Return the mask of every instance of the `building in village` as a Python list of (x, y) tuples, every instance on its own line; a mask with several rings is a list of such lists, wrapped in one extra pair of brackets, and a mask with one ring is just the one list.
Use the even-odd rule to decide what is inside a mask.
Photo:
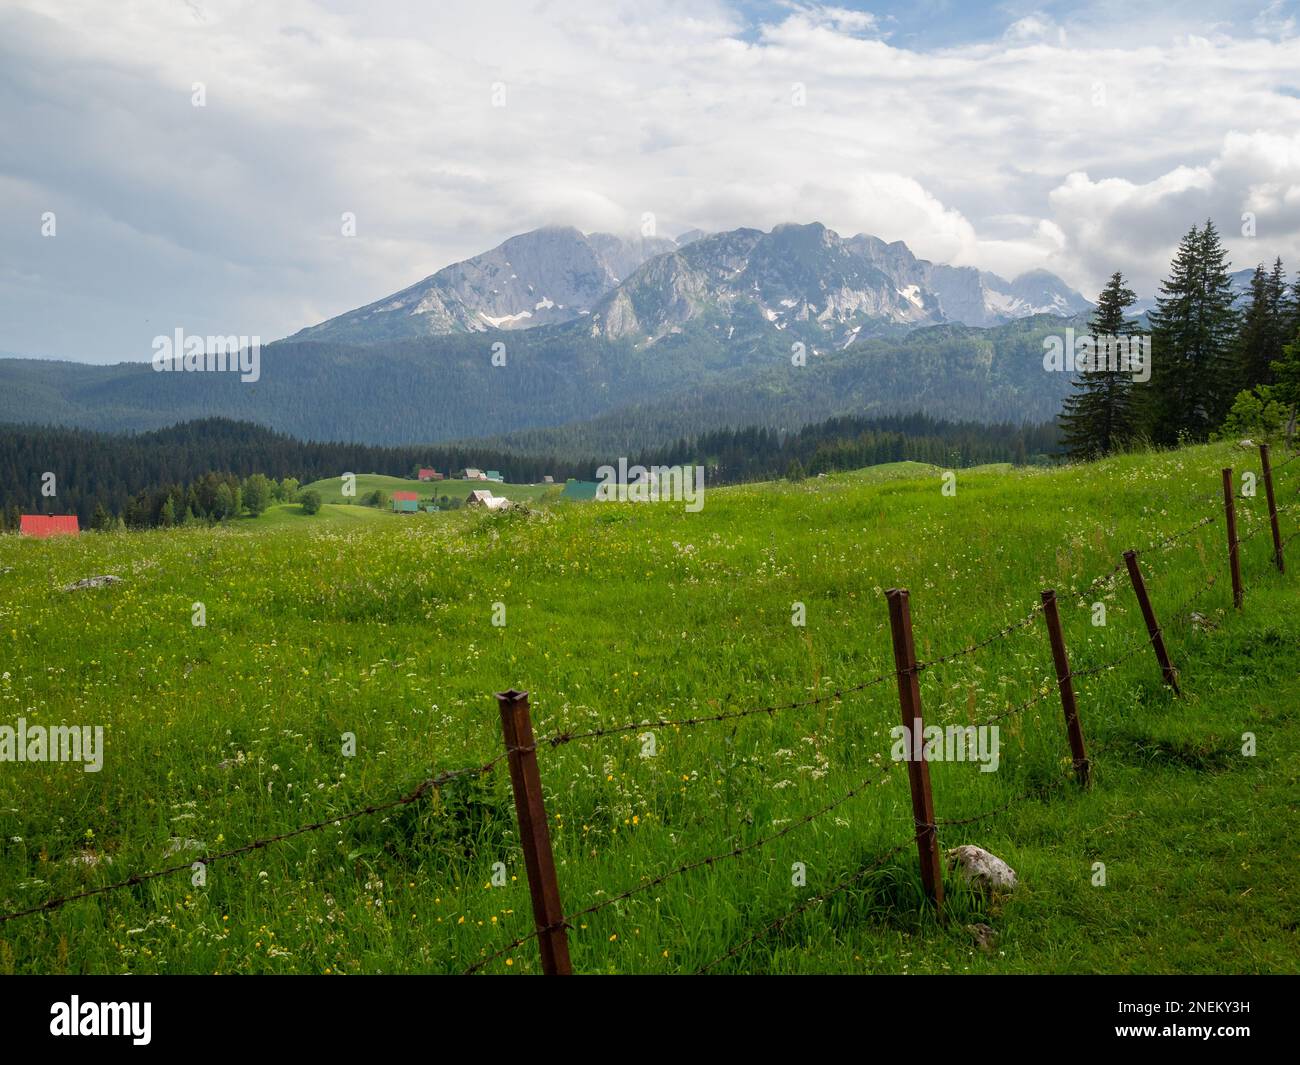
[(61, 535), (79, 536), (79, 523), (76, 515), (36, 515), (22, 514), (20, 518), (20, 535), (36, 538), (46, 538)]
[(466, 500), (465, 507), (476, 507), (481, 506), (491, 510), (504, 510), (510, 507), (511, 501), (503, 497), (494, 496), (490, 490), (472, 490)]

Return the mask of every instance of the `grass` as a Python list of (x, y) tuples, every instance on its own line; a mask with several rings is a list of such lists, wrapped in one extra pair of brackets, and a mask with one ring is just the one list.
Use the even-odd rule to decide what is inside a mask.
[[(1141, 619), (1125, 582), (1090, 596), (1072, 594), (1112, 567), (1125, 547), (1147, 545), (1213, 511), (1222, 465), (1255, 469), (1255, 455), (1217, 444), (1057, 470), (958, 471), (956, 496), (942, 495), (939, 471), (924, 467), (712, 490), (699, 514), (668, 503), (553, 506), (529, 514), (454, 512), (436, 521), (261, 519), (228, 526), (84, 536), (77, 540), (0, 540), (0, 719), (106, 725), (105, 768), (95, 775), (68, 764), (0, 764), (0, 910), (10, 911), (402, 795), (433, 771), (484, 763), (502, 749), (494, 690), (529, 689), (538, 734), (812, 699), (892, 668), (884, 589), (909, 587), (919, 656), (933, 659), (1027, 615), (1042, 588), (1056, 587), (1075, 668), (1106, 662), (1142, 636)], [(1045, 697), (1002, 723), (1000, 770), (946, 762), (932, 766), (937, 817), (963, 820), (1012, 802), (1004, 814), (941, 832), (944, 846), (975, 842), (1008, 860), (1023, 882), (1012, 898), (988, 903), (949, 880), (949, 922), (940, 926), (922, 904), (912, 847), (721, 964), (720, 972), (1295, 972), (1300, 969), (1295, 821), (1300, 742), (1296, 576), (1273, 571), (1267, 532), (1242, 547), (1247, 604), (1232, 610), (1219, 522), (1142, 559), (1186, 694), (1173, 699), (1146, 650), (1079, 682), (1081, 715), (1095, 765), (1094, 788), (1054, 787), (1070, 763), (1041, 623), (920, 675), (927, 722), (979, 721), (1043, 692)], [(909, 838), (911, 818), (905, 772), (888, 758), (897, 697), (889, 681), (837, 701), (694, 728), (656, 728), (653, 758), (638, 731), (539, 750), (564, 905), (572, 913), (692, 860), (765, 837), (871, 779), (854, 799), (748, 854), (687, 873), (575, 922), (570, 941), (578, 972), (691, 972)], [(456, 781), (428, 799), (209, 865), (203, 887), (182, 872), (0, 926), (0, 970), (8, 972), (457, 972), (532, 928), (506, 773)], [(537, 972), (532, 943), (488, 964), (487, 972)], [(1238, 501), (1242, 537), (1261, 528), (1263, 495)], [(61, 586), (99, 572), (123, 577), (113, 588), (63, 593)], [(997, 931), (994, 951), (980, 952), (964, 926), (980, 921)], [(1280, 502), (1295, 508), (1298, 465), (1281, 471)], [(1211, 575), (1219, 580), (1190, 610), (1173, 611)], [(807, 887), (791, 885), (794, 862), (807, 867)], [(205, 603), (206, 627), (191, 625), (193, 603)], [(1094, 600), (1106, 604), (1106, 626), (1092, 625)], [(506, 887), (491, 886), (496, 862), (505, 863)], [(795, 602), (805, 605), (807, 626), (791, 625)]]
[[(530, 501), (539, 500), (547, 491), (558, 492), (564, 485), (526, 485), (449, 479), (435, 482), (421, 482), (405, 478), (374, 474), (357, 474), (354, 503), (377, 489), (391, 494), (395, 491), (413, 491), (419, 493), (422, 503), (434, 497), (465, 498), (474, 489), (488, 489), (495, 495), (515, 500)], [(342, 477), (320, 479), (304, 487), (318, 490), (324, 503), (348, 503), (342, 493), (343, 485)]]
[(392, 512), (384, 509), (354, 505), (323, 503), (317, 514), (309, 514), (297, 503), (273, 504), (255, 518), (244, 516), (236, 525), (242, 528), (254, 526), (259, 528), (286, 527), (304, 530), (322, 527), (343, 528), (363, 525), (393, 517)]

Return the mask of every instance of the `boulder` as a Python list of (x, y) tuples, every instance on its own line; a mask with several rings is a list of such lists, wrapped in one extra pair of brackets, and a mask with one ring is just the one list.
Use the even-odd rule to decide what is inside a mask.
[(1018, 882), (1016, 873), (1006, 862), (982, 848), (971, 845), (963, 845), (947, 851), (950, 868), (958, 869), (967, 883), (984, 890), (1007, 893), (1015, 889)]

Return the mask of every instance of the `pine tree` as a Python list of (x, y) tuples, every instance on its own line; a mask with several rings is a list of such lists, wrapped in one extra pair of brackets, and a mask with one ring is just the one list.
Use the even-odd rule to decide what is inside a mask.
[(1289, 298), (1285, 300), (1283, 313), (1284, 321), (1284, 336), (1288, 338), (1293, 337), (1300, 329), (1300, 276), (1298, 276), (1292, 288)]
[(1289, 341), (1291, 310), (1287, 297), (1285, 277), (1282, 261), (1279, 257), (1267, 275), (1262, 264), (1257, 266), (1251, 279), (1250, 300), (1242, 317), (1238, 342), (1236, 390), (1247, 390), (1272, 383), (1274, 379), (1272, 364), (1281, 358), (1283, 346)]
[(1251, 277), (1249, 302), (1242, 316), (1237, 355), (1238, 369), (1237, 387), (1241, 390), (1249, 389), (1260, 383), (1267, 383), (1265, 377), (1272, 372), (1268, 365), (1271, 359), (1262, 363), (1269, 349), (1271, 328), (1268, 277), (1262, 264), (1258, 264)]
[(1300, 327), (1298, 327), (1291, 342), (1283, 348), (1282, 357), (1272, 365), (1276, 381), (1273, 392), (1273, 397), (1282, 402), (1288, 411), (1288, 420), (1286, 430), (1289, 440), (1296, 432), (1297, 412), (1300, 408)]
[(1156, 310), (1152, 314), (1152, 378), (1143, 390), (1146, 430), (1155, 443), (1174, 444), (1184, 437), (1201, 441), (1221, 422), (1231, 405), (1235, 384), (1234, 335), (1238, 316), (1234, 309), (1227, 257), (1211, 220), (1202, 229), (1192, 228), (1181, 241), (1170, 267), (1170, 276), (1162, 282)]
[[(1287, 290), (1286, 275), (1280, 255), (1275, 260), (1269, 279), (1269, 292), (1271, 316), (1274, 329), (1273, 341), (1276, 358), (1280, 358), (1284, 347), (1288, 344), (1300, 327), (1300, 320), (1296, 320), (1296, 315), (1300, 313), (1300, 306), (1294, 306)], [(1272, 372), (1271, 366), (1267, 369)]]
[(1089, 325), (1097, 348), (1097, 357), (1092, 366), (1079, 374), (1072, 383), (1076, 391), (1065, 399), (1060, 419), (1066, 452), (1072, 458), (1089, 459), (1106, 455), (1127, 446), (1136, 434), (1132, 369), (1106, 359), (1104, 341), (1108, 338), (1130, 338), (1136, 334), (1135, 323), (1126, 318), (1125, 312), (1136, 300), (1136, 295), (1125, 283), (1122, 274), (1116, 271), (1100, 295)]

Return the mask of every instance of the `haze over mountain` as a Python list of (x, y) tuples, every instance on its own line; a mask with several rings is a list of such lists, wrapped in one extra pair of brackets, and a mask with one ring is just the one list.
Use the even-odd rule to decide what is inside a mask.
[(253, 421), (306, 440), (390, 444), (423, 443), (497, 437), (507, 446), (526, 445), (529, 431), (547, 430), (542, 447), (553, 454), (628, 454), (628, 449), (656, 447), (689, 433), (759, 424), (790, 429), (831, 416), (922, 413), (975, 421), (1041, 422), (1053, 417), (1070, 386), (1068, 374), (1044, 372), (1042, 338), (1084, 321), (1040, 314), (988, 329), (949, 324), (916, 328), (899, 335), (861, 339), (845, 347), (809, 348), (805, 364), (793, 363), (790, 338), (804, 322), (781, 331), (757, 313), (729, 339), (713, 315), (691, 321), (652, 344), (589, 334), (586, 320), (509, 333), (506, 365), (494, 365), (483, 332), (458, 333), (368, 344), (285, 340), (262, 349), (259, 380), (244, 384), (236, 373), (157, 373), (146, 362), (99, 366), (43, 360), (0, 359), (0, 422), (52, 424), (121, 432), (155, 429), (193, 418), (226, 417)]
[(694, 229), (675, 240), (657, 237), (626, 238), (567, 227), (547, 227), (512, 237), (496, 248), (447, 267), (400, 292), (296, 333), (292, 340), (328, 340), (365, 344), (401, 338), (536, 328), (589, 318), (588, 335), (650, 344), (706, 315), (728, 337), (757, 315), (781, 331), (799, 323), (798, 334), (841, 347), (857, 338), (903, 328), (951, 323), (986, 327), (1041, 313), (1071, 315), (1087, 309), (1090, 303), (1050, 272), (1036, 269), (1009, 281), (987, 271), (937, 264), (916, 258), (902, 241), (888, 243), (863, 233), (846, 239), (819, 223), (781, 225), (768, 232), (745, 228), (710, 235)]

